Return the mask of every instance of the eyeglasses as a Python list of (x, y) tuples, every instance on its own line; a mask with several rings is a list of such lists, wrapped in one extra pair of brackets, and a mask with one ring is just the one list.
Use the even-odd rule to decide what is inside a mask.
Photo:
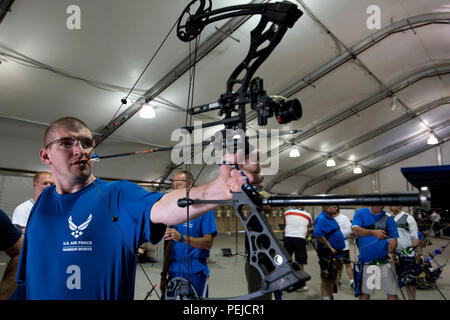
[(65, 138), (58, 139), (51, 142), (44, 147), (47, 148), (51, 145), (55, 143), (59, 143), (59, 146), (66, 149), (70, 149), (78, 145), (79, 144), (85, 149), (90, 149), (94, 147), (94, 140), (90, 138), (83, 138), (67, 137), (63, 137)]

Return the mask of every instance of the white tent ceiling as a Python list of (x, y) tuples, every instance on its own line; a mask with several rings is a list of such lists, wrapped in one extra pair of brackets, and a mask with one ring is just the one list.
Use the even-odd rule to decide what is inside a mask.
[[(274, 120), (269, 121), (268, 129), (297, 129), (303, 132), (280, 137), (280, 150), (273, 149), (271, 155), (279, 158), (279, 171), (266, 177), (267, 188), (272, 192), (290, 193), (300, 190), (306, 192), (321, 180), (336, 184), (353, 178), (351, 161), (361, 163), (366, 172), (425, 149), (429, 130), (434, 130), (440, 141), (450, 138), (450, 6), (446, 0), (339, 0), (292, 0), (304, 13), (254, 76), (262, 76), (267, 93), (300, 99), (303, 107), (303, 118), (282, 127)], [(85, 121), (92, 130), (99, 134), (110, 123), (126, 95), (186, 5), (188, 1), (126, 0), (16, 0), (0, 25), (0, 142), (2, 149), (0, 168), (30, 171), (46, 169), (37, 156), (47, 124), (63, 116), (75, 116)], [(149, 91), (158, 93), (151, 102), (156, 106), (157, 117), (153, 119), (142, 119), (135, 115), (125, 122), (102, 142), (97, 154), (109, 154), (176, 145), (171, 139), (172, 131), (185, 125), (189, 71), (177, 75), (177, 67), (187, 61), (189, 45), (179, 40), (173, 31), (139, 82), (130, 98), (135, 99)], [(260, 20), (256, 15), (247, 20), (199, 60), (196, 66), (194, 106), (216, 101), (225, 90), (226, 80), (248, 51), (251, 31)], [(96, 166), (96, 176), (152, 182), (170, 177), (174, 167), (169, 152), (100, 161)], [(66, 26), (67, 6), (77, 4), (81, 11), (81, 30), (69, 30)], [(381, 30), (370, 30), (365, 23), (370, 15), (366, 10), (372, 4), (380, 7)], [(227, 27), (225, 20), (206, 26), (201, 35), (200, 46), (207, 44), (210, 38), (222, 34), (216, 29)], [(250, 2), (242, 0), (213, 0), (213, 9)], [(198, 181), (205, 182), (217, 174), (217, 166), (207, 165)], [(289, 158), (289, 149), (294, 142), (302, 152), (300, 158)], [(204, 122), (218, 119), (217, 112), (193, 118)], [(332, 169), (324, 166), (330, 152), (336, 158), (337, 166)], [(257, 120), (249, 120), (248, 128), (258, 129)], [(159, 85), (169, 78), (171, 83), (161, 91)], [(397, 107), (392, 111), (392, 95), (397, 96)], [(192, 172), (197, 175), (202, 165), (192, 165)], [(118, 116), (128, 108), (128, 104), (119, 109)]]

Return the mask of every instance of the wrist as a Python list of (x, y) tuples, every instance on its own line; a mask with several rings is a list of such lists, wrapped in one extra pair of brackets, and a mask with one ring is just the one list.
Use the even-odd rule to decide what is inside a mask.
[(180, 239), (177, 241), (182, 242), (183, 242), (184, 238), (184, 236), (181, 232), (180, 234)]

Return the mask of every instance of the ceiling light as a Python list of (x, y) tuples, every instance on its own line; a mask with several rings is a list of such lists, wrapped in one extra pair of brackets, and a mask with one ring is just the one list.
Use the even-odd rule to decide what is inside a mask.
[(153, 106), (149, 105), (150, 104), (145, 104), (141, 109), (139, 114), (140, 118), (146, 119), (155, 118), (156, 114), (154, 109)]
[(353, 173), (356, 174), (362, 174), (362, 170), (360, 166), (355, 166), (353, 170)]
[(326, 163), (327, 168), (328, 167), (332, 167), (336, 166), (335, 160), (333, 158), (329, 158)]
[(393, 96), (392, 99), (391, 107), (391, 111), (395, 111), (397, 109), (398, 105), (398, 98), (395, 96)]
[(289, 154), (289, 157), (293, 158), (296, 157), (300, 157), (300, 152), (298, 148), (296, 147), (292, 147)]
[(435, 133), (430, 133), (430, 135), (427, 141), (427, 144), (430, 145), (434, 145), (439, 143), (438, 139), (437, 138), (434, 134)]

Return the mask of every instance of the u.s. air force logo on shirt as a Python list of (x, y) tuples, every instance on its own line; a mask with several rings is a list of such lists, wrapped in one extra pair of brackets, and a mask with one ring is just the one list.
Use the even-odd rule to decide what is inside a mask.
[(83, 234), (82, 230), (85, 230), (88, 226), (90, 222), (92, 219), (92, 214), (90, 214), (86, 221), (81, 224), (78, 227), (72, 220), (72, 216), (69, 217), (68, 221), (70, 230), (74, 231), (70, 234), (74, 237), (77, 238)]
[(85, 233), (83, 231), (88, 227), (92, 219), (92, 214), (90, 214), (86, 220), (82, 224), (78, 225), (74, 223), (71, 215), (68, 219), (68, 226), (71, 232), (69, 233), (73, 238), (71, 238), (72, 240), (66, 241), (63, 241), (62, 250), (66, 252), (71, 251), (92, 251), (92, 240), (86, 240), (82, 238), (83, 240), (73, 240), (73, 239), (74, 238), (77, 239)]

